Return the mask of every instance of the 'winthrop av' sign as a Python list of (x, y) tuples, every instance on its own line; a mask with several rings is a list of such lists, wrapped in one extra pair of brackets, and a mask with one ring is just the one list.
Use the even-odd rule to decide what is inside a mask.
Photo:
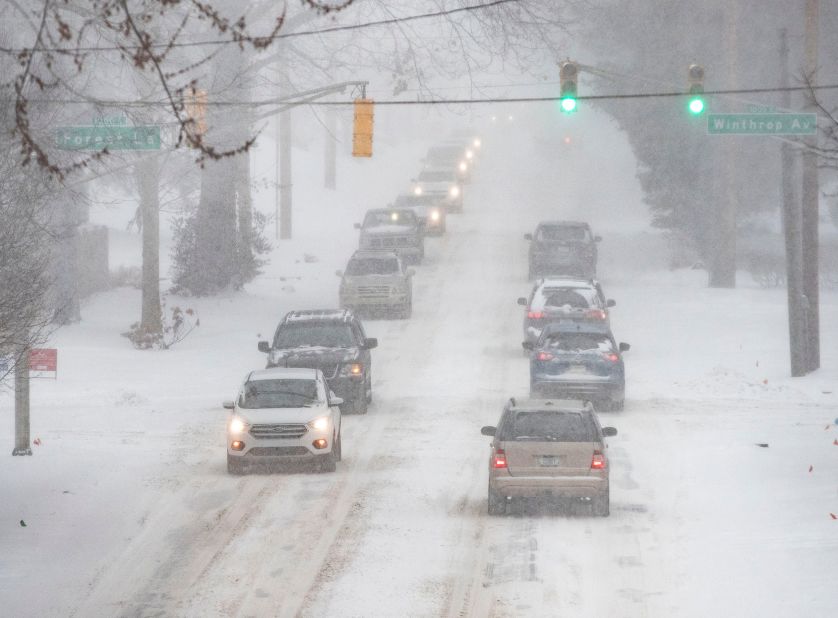
[(817, 115), (810, 113), (797, 114), (791, 113), (719, 113), (707, 115), (707, 133), (713, 134), (764, 135), (810, 135), (815, 133), (817, 128)]

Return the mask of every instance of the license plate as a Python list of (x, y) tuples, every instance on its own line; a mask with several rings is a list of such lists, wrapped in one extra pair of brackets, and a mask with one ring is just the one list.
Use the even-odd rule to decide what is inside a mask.
[(541, 466), (558, 466), (560, 462), (558, 456), (542, 456), (538, 459)]
[(569, 367), (568, 371), (571, 373), (586, 373), (587, 369), (585, 365), (583, 364), (571, 364)]

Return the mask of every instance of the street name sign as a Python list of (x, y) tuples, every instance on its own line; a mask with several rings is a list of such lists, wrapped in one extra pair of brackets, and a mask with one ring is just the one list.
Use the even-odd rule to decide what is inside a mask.
[(817, 115), (812, 113), (712, 113), (707, 115), (707, 134), (750, 135), (810, 135), (815, 134), (817, 127)]
[(55, 132), (55, 141), (57, 148), (65, 150), (84, 150), (101, 151), (106, 148), (111, 151), (118, 150), (159, 150), (161, 143), (159, 126), (143, 126), (101, 125), (93, 126), (72, 126), (58, 128)]

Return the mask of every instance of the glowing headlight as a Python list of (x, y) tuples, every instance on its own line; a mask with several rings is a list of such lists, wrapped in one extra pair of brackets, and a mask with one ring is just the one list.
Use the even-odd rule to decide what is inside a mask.
[(462, 172), (466, 172), (468, 167), (467, 163), (465, 161), (461, 161), (459, 164), (459, 170)]
[(440, 212), (437, 210), (432, 210), (430, 214), (430, 219), (433, 221), (438, 221), (440, 218)]
[(240, 434), (244, 432), (247, 427), (247, 423), (242, 419), (238, 417), (233, 417), (230, 421), (229, 425), (229, 429), (230, 433), (235, 434)]
[(474, 152), (470, 149), (466, 151), (465, 155), (467, 159), (472, 159), (474, 155)]
[(322, 431), (328, 429), (330, 425), (330, 417), (320, 417), (308, 423), (308, 426), (312, 429)]
[(393, 212), (390, 217), (392, 221), (396, 222), (399, 218), (399, 214), (397, 212)]
[(363, 371), (364, 369), (362, 363), (350, 363), (342, 365), (340, 371), (340, 375), (344, 377), (351, 376), (355, 376), (355, 377), (363, 375)]
[(459, 196), (460, 192), (460, 188), (456, 186), (452, 186), (449, 190), (449, 194), (453, 197), (455, 197)]
[(475, 138), (473, 142), (473, 146), (476, 148), (480, 148), (482, 144), (481, 139), (479, 138)]
[(421, 186), (416, 186), (413, 191), (416, 196), (421, 195), (423, 191)]

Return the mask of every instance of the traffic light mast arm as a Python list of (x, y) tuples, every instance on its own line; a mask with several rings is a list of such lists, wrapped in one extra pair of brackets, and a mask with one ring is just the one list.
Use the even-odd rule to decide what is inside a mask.
[(330, 94), (337, 93), (343, 93), (349, 87), (359, 87), (365, 89), (369, 82), (367, 81), (347, 81), (320, 88), (310, 90), (296, 93), (290, 96), (275, 100), (279, 107), (267, 112), (264, 112), (252, 118), (254, 121), (272, 117), (277, 114), (297, 106), (303, 105), (317, 100)]

